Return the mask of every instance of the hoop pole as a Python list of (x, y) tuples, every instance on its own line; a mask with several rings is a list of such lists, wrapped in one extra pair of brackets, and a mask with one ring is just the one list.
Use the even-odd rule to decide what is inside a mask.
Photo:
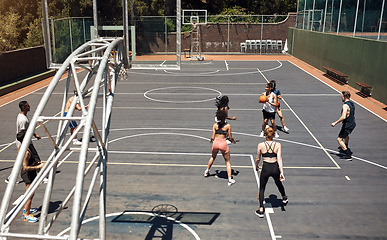
[(180, 69), (181, 63), (181, 0), (176, 0), (176, 13), (177, 11), (176, 19), (177, 31), (176, 40), (177, 64)]

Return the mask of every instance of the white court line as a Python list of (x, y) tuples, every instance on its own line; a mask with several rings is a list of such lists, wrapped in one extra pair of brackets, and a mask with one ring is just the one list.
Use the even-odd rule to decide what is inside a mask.
[[(142, 130), (159, 130), (157, 131), (164, 130), (185, 131), (196, 131), (211, 132), (211, 130), (207, 129), (184, 128), (183, 128), (122, 128), (118, 129), (112, 129), (109, 131), (121, 131)], [(277, 141), (281, 141), (293, 144), (309, 147), (321, 150), (324, 149), (320, 146), (316, 146), (300, 142), (284, 139), (278, 138)], [(377, 163), (358, 157), (352, 156), (352, 158), (373, 165), (387, 170), (387, 167)], [(247, 133), (237, 132), (233, 132), (234, 136), (239, 134), (245, 136), (254, 137), (252, 138), (263, 139), (256, 135)], [(330, 152), (338, 154), (339, 152), (331, 149), (323, 148)]]
[[(182, 73), (184, 74), (180, 73), (170, 72), (171, 71), (164, 70), (164, 72), (169, 74), (171, 75), (178, 76), (176, 75), (181, 76), (188, 76), (190, 75), (186, 75), (191, 73)], [(208, 72), (204, 72), (198, 73), (196, 72), (194, 73), (198, 75), (196, 76), (211, 74), (215, 74), (219, 72), (221, 70), (215, 70), (217, 71)]]
[[(189, 85), (225, 85), (223, 84), (230, 85), (263, 85), (267, 83), (260, 83), (256, 82), (256, 83), (230, 82), (223, 82), (225, 81), (219, 82), (161, 82), (140, 82), (142, 81), (136, 82), (128, 82), (124, 81), (126, 82), (120, 82), (120, 84), (133, 85), (148, 85), (146, 84), (153, 85), (157, 84), (168, 85), (166, 84), (175, 85), (179, 85), (177, 84), (184, 85), (182, 84)], [(117, 93), (120, 94), (125, 94), (123, 93)]]
[(225, 59), (224, 63), (225, 61), (226, 70), (229, 71), (229, 69), (227, 61)]
[[(270, 233), (272, 240), (276, 239), (276, 234), (275, 236), (274, 230), (269, 213), (274, 213), (274, 210), (271, 207), (271, 204), (268, 203), (264, 204), (268, 206), (267, 208), (270, 208), (271, 208), (270, 211), (267, 210), (269, 209), (266, 209), (265, 213), (267, 223), (268, 223)], [(256, 170), (255, 161), (252, 155), (250, 155), (250, 158), (252, 166), (256, 181), (257, 185), (257, 189), (259, 193), (260, 184), (259, 183), (259, 175), (257, 171)], [(259, 200), (258, 202), (258, 207), (259, 205)], [(264, 207), (266, 208), (266, 206)]]
[[(113, 109), (130, 109), (147, 110), (201, 110), (199, 111), (205, 110), (209, 110), (214, 111), (214, 108), (186, 108), (188, 107), (174, 108), (170, 107), (170, 108), (150, 107), (113, 107)], [(232, 108), (233, 111), (260, 111), (263, 109), (238, 109)], [(287, 111), (289, 109), (282, 109), (280, 110), (285, 110)], [(98, 107), (97, 108), (101, 109), (104, 107)]]
[(340, 94), (312, 94), (300, 93), (297, 93), (293, 94), (281, 94), (281, 96), (300, 96), (302, 97), (313, 96), (313, 97), (317, 96), (326, 97), (324, 96), (328, 97), (335, 96), (340, 96)]
[[(110, 129), (111, 132), (118, 131), (131, 131), (142, 130), (140, 131), (149, 130), (156, 130), (158, 131), (163, 130), (186, 131), (194, 131), (211, 132), (211, 130), (207, 129), (184, 128), (120, 128), (118, 129)], [(298, 145), (317, 149), (322, 150), (321, 146), (317, 146), (300, 142), (284, 139), (280, 138), (275, 141), (280, 141)], [(387, 170), (387, 166), (382, 165), (360, 157), (352, 156), (352, 159), (355, 160), (361, 161), (368, 164)], [(284, 167), (286, 168), (309, 169), (341, 169), (336, 167)], [(246, 133), (238, 132), (234, 132), (233, 135), (239, 135), (256, 138), (257, 139), (263, 139), (257, 135)], [(331, 149), (323, 148), (332, 153), (338, 154), (339, 152)], [(208, 142), (208, 139), (200, 136), (192, 135), (195, 137), (204, 139)], [(14, 160), (0, 160), (0, 162), (14, 162)], [(7, 145), (11, 143), (0, 144), (0, 147)], [(189, 136), (192, 134), (186, 134), (183, 136)], [(48, 137), (42, 137), (43, 139)], [(155, 152), (152, 154), (156, 154)], [(153, 134), (155, 133), (150, 133)], [(168, 133), (163, 133), (166, 134)]]
[[(283, 97), (282, 100), (294, 115), (304, 127), (311, 136), (315, 141), (321, 148), (326, 154), (331, 161), (337, 166), (337, 168), (341, 169), (341, 168), (338, 164), (332, 157), (322, 145), (301, 119), (290, 106)], [(257, 69), (259, 72), (264, 78), (268, 83), (269, 81), (263, 73), (257, 67)]]
[[(288, 60), (286, 60), (296, 67), (300, 69), (306, 73), (319, 81), (332, 89), (340, 94), (341, 94), (340, 91), (339, 91), (333, 87), (329, 85), (320, 79), (303, 69), (295, 64)], [(352, 99), (351, 100), (356, 103), (364, 109), (368, 111), (379, 118), (385, 122), (387, 122), (387, 120), (383, 118), (369, 109), (357, 102)]]
[[(144, 75), (163, 76), (175, 76), (179, 77), (180, 76), (189, 77), (193, 77), (208, 76), (206, 77), (212, 76), (216, 77), (223, 76), (235, 76), (240, 75), (257, 74), (257, 71), (247, 72), (227, 73), (208, 74), (196, 74), (198, 75), (190, 74), (191, 75), (185, 74), (172, 74), (173, 73), (171, 72), (167, 72), (171, 74), (168, 75), (160, 73), (150, 73), (142, 72), (130, 71), (127, 73), (132, 74)], [(282, 62), (278, 61), (268, 61), (271, 62), (275, 62), (279, 63), (279, 66), (263, 70), (262, 71), (262, 72), (266, 72), (271, 71), (278, 69), (282, 67)]]
[[(148, 212), (124, 212), (124, 214), (129, 214), (146, 215), (154, 217), (156, 216), (159, 217), (163, 217), (167, 219), (168, 220), (173, 221), (178, 224), (182, 227), (189, 231), (195, 238), (196, 240), (200, 240), (200, 238), (198, 234), (191, 228), (188, 225), (181, 222), (171, 217), (163, 216), (165, 215), (160, 215)], [(82, 221), (82, 224), (85, 224), (89, 222), (99, 220), (99, 216), (96, 216)], [(121, 212), (117, 212), (119, 213), (114, 213), (106, 214), (106, 218), (120, 215), (123, 213)], [(71, 227), (68, 227), (58, 234), (57, 236), (63, 236), (66, 232), (70, 231)]]
[(215, 89), (200, 87), (180, 87), (176, 86), (172, 87), (167, 87), (152, 89), (147, 91), (143, 94), (146, 99), (159, 102), (172, 103), (193, 103), (210, 101), (216, 99), (216, 97), (212, 97), (208, 99), (193, 101), (170, 101), (157, 99), (149, 97), (148, 94), (153, 93), (151, 94), (155, 94), (152, 92), (156, 91), (168, 89), (195, 89), (208, 90), (214, 92), (218, 94), (218, 96), (221, 96), (222, 94), (221, 92)]
[(212, 60), (208, 62), (202, 62), (204, 61), (199, 62), (183, 61), (182, 60), (181, 65), (212, 65), (214, 64)]

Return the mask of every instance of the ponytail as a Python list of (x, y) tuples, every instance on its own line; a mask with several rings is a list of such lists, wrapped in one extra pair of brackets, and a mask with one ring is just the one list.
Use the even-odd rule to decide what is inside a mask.
[(270, 127), (266, 129), (265, 132), (266, 139), (271, 141), (272, 140), (273, 140), (275, 133), (273, 128), (271, 127)]

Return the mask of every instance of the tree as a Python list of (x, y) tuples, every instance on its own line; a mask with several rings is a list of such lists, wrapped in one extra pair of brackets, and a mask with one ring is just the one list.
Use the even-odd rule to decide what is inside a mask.
[(23, 43), (23, 46), (26, 47), (30, 47), (39, 46), (44, 44), (43, 37), (42, 23), (40, 19), (35, 19), (35, 21), (31, 23), (28, 29), (29, 29), (29, 33), (28, 31), (27, 36)]
[(18, 45), (19, 32), (17, 26), (18, 23), (20, 19), (20, 15), (17, 13), (15, 9), (11, 8), (9, 11), (4, 14), (0, 14), (0, 51), (7, 51), (17, 49)]

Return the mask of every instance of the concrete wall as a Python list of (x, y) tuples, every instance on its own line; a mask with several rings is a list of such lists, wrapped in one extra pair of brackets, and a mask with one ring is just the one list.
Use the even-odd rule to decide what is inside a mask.
[(48, 70), (46, 66), (45, 55), (45, 51), (43, 46), (37, 47), (24, 49), (0, 53), (0, 73), (1, 71), (0, 85), (3, 85), (12, 81), (31, 76), (38, 73), (41, 73)]
[(293, 28), (289, 28), (288, 37), (288, 43), (289, 53), (311, 65), (323, 71), (322, 66), (327, 66), (349, 75), (349, 85), (355, 88), (360, 89), (355, 82), (362, 82), (373, 86), (372, 97), (384, 103), (387, 103), (387, 42), (331, 34), (301, 30)]
[[(209, 23), (206, 25), (200, 26), (200, 32), (201, 38), (200, 40), (202, 52), (223, 52), (221, 53), (230, 52), (240, 52), (240, 43), (246, 40), (256, 40), (261, 39), (261, 33), (262, 35), (262, 39), (281, 40), (285, 41), (287, 37), (289, 27), (294, 27), (296, 22), (296, 14), (289, 14), (285, 21), (278, 23), (266, 23), (262, 24), (256, 23), (233, 23), (228, 25), (227, 23)], [(141, 32), (141, 28), (137, 34), (137, 52), (140, 54), (171, 52), (176, 52), (176, 33), (170, 33), (167, 37), (167, 45), (166, 43), (165, 32)], [(189, 49), (191, 45), (191, 33), (182, 33), (182, 43), (181, 50)]]

